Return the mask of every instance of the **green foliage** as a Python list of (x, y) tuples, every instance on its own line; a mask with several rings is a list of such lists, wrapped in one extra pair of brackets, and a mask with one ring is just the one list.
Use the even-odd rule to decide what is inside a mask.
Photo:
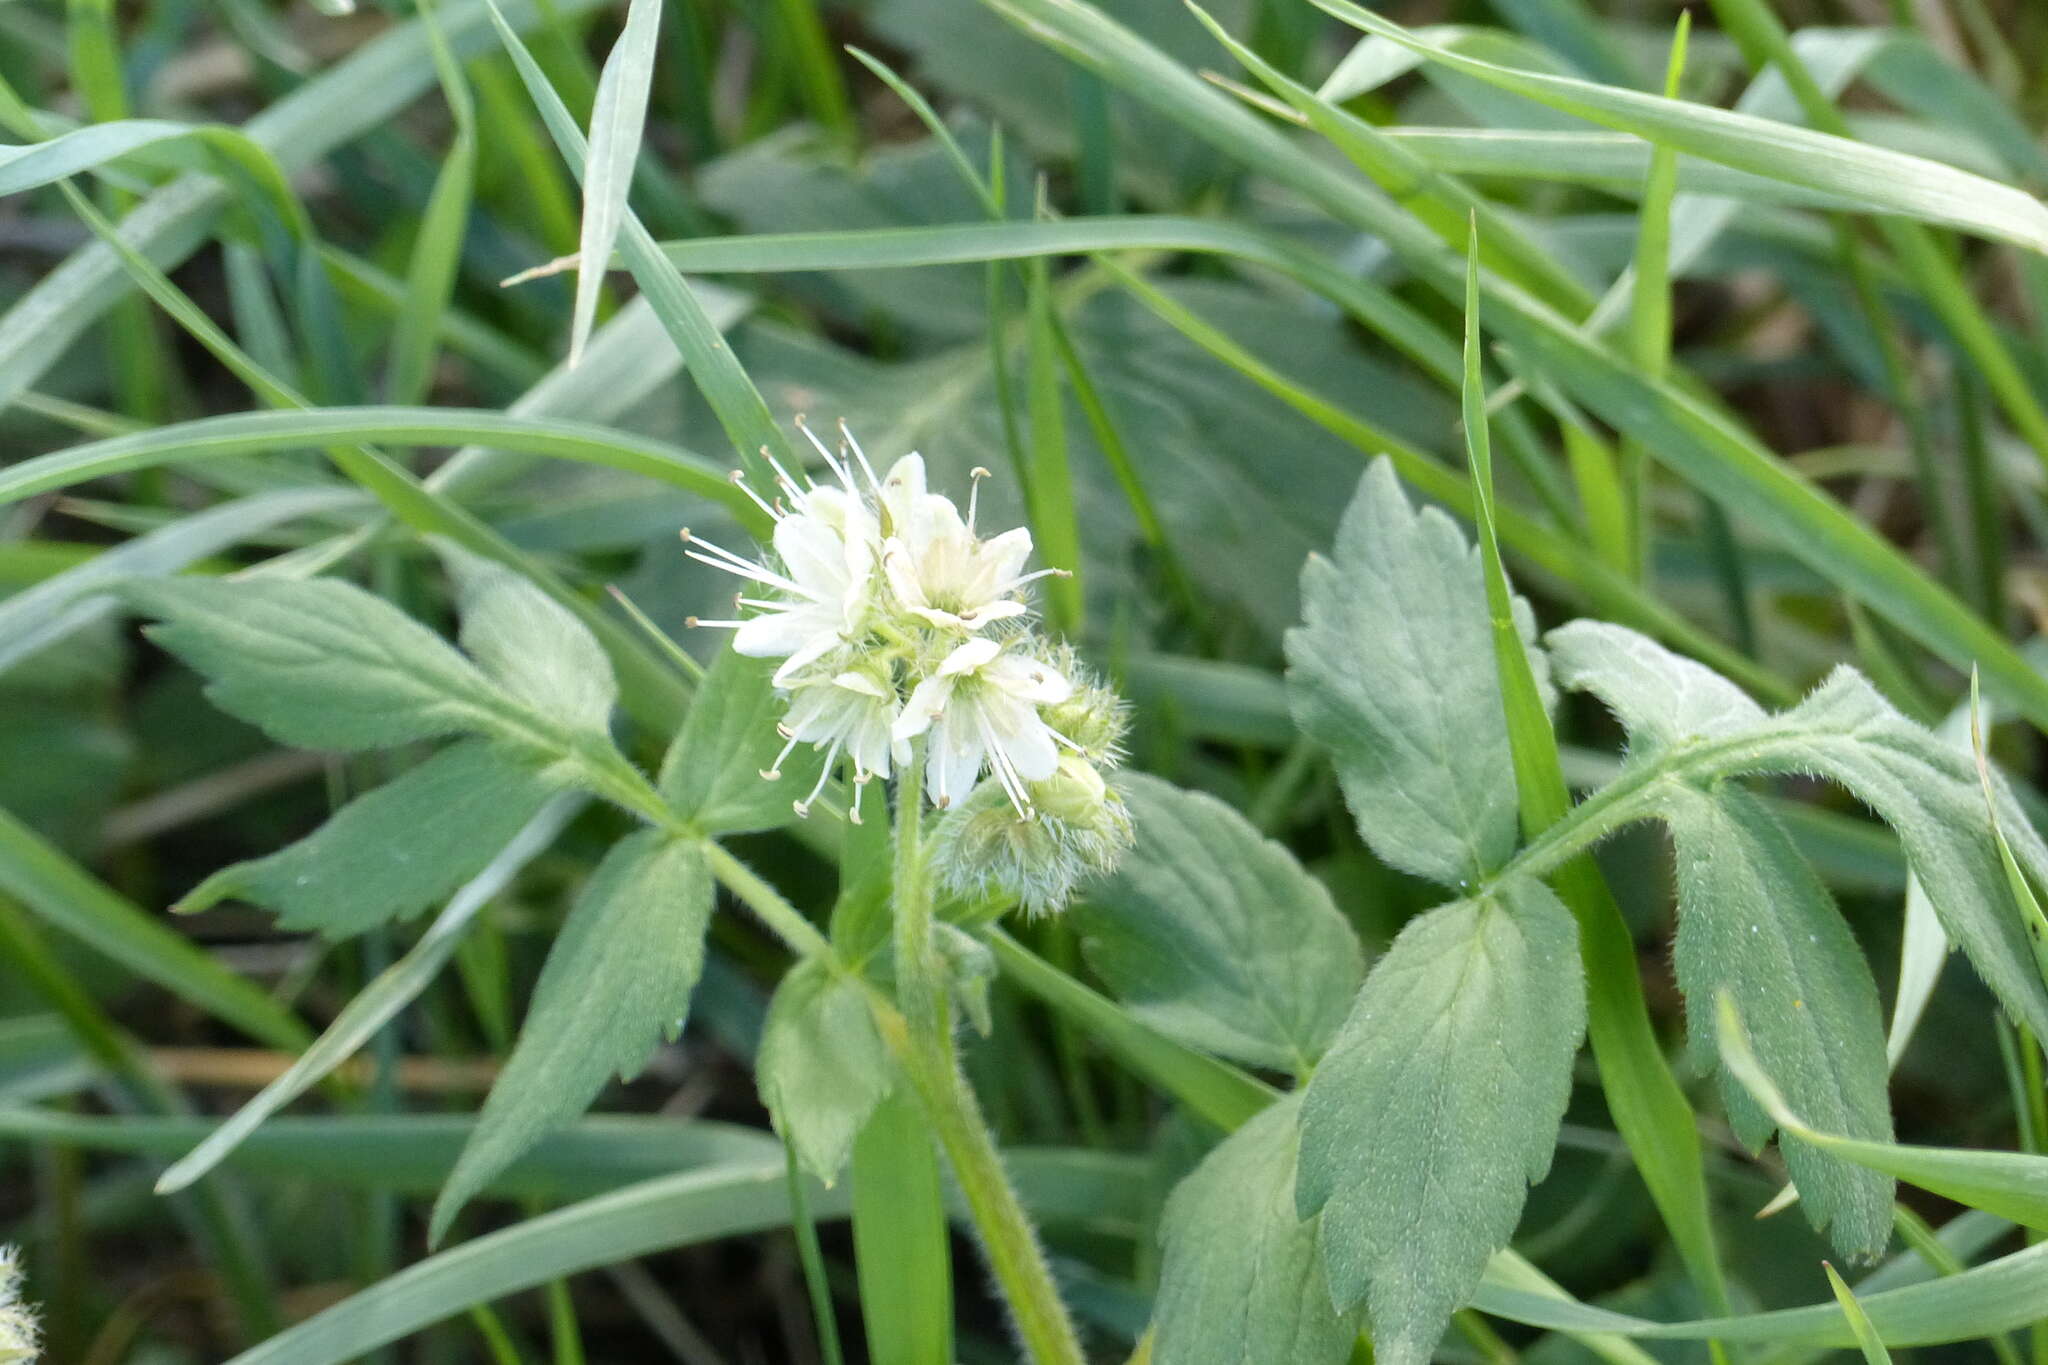
[(281, 743), (313, 748), (352, 749), (391, 746), (462, 731), (495, 729), (506, 703), (498, 689), (454, 648), (386, 602), (352, 585), (334, 580), (229, 582), (183, 579), (125, 584), (121, 596), (138, 610), (162, 619), (149, 636), (212, 680), (206, 694), (222, 709), (261, 728)]
[(828, 1185), (835, 1181), (852, 1152), (858, 1134), (894, 1082), (891, 1064), (876, 1027), (863, 986), (823, 962), (812, 959), (793, 968), (778, 986), (767, 1015), (758, 1062), (758, 1087), (777, 1129), (808, 1171)]
[[(2009, 0), (1850, 6), (1719, 0), (1679, 22), (1615, 0), (1472, 0), (1429, 28), (1373, 4), (1107, 0), (443, 1), (363, 26), (234, 0), (206, 9), (18, 0), (0, 10), (0, 186), (19, 239), (0, 298), (0, 1168), (57, 1359), (643, 1358), (651, 1351), (879, 1361), (1187, 1362), (1591, 1358), (1645, 1365), (1657, 1340), (1772, 1365), (1980, 1340), (2006, 1365), (2043, 1329), (2048, 1257), (1999, 1220), (2048, 1231), (2041, 732), (2048, 727), (2048, 656), (2030, 647), (2048, 424), (2038, 353), (2048, 302), (2048, 90), (2029, 67), (2048, 15)], [(937, 490), (980, 485), (980, 523), (1031, 529), (1040, 616), (1133, 701), (1125, 786), (1139, 845), (1063, 919), (925, 874), (944, 825), (898, 821), (890, 782), (825, 784), (808, 740), (785, 753), (773, 661), (678, 649), (688, 611), (734, 616), (675, 540), (686, 524), (738, 548), (834, 477), (791, 430), (801, 412), (821, 436), (846, 417), (877, 466), (919, 449)], [(794, 1229), (817, 1327), (734, 1288), (727, 1267), (781, 1266)], [(421, 1255), (415, 1221), (438, 1190), (434, 1237), (477, 1195), (506, 1203), (474, 1242)], [(195, 1312), (136, 1312), (123, 1288), (198, 1268)], [(1046, 831), (992, 786), (984, 803), (1022, 858)], [(1898, 1180), (1965, 1207), (1938, 1230), (1892, 1198)], [(1962, 742), (1977, 670), (2006, 723)], [(687, 1021), (682, 1093), (645, 1059)], [(1777, 1189), (1807, 1215), (1749, 1220)], [(1942, 968), (1954, 945), (1992, 990)]]
[(1160, 1365), (1250, 1365), (1277, 1359), (1304, 1365), (1346, 1360), (1356, 1335), (1360, 1313), (1335, 1309), (1316, 1242), (1317, 1219), (1302, 1220), (1295, 1207), (1298, 1096), (1274, 1104), (1228, 1137), (1173, 1191), (1159, 1230), (1163, 1249), (1153, 1360)]
[[(1412, 508), (1389, 462), (1370, 467), (1341, 525), (1331, 560), (1312, 556), (1302, 575), (1304, 625), (1288, 634), (1289, 682), (1297, 724), (1330, 751), (1361, 833), (1385, 862), (1452, 886), (1478, 880), (1498, 869), (1516, 844), (1517, 810), (1498, 682), (1492, 666), (1488, 614), (1477, 557), (1445, 513)], [(1534, 640), (1534, 620), (1523, 603), (1515, 611), (1525, 639)]]
[(1248, 1064), (1307, 1072), (1326, 1047), (1359, 984), (1364, 964), (1356, 937), (1323, 888), (1280, 846), (1263, 838), (1239, 815), (1213, 797), (1182, 791), (1154, 778), (1131, 774), (1117, 782), (1131, 809), (1138, 840), (1112, 877), (1096, 887), (1072, 914), (1090, 964), (1139, 1019), (1183, 1042)]
[[(1894, 828), (1951, 941), (1962, 947), (2014, 1016), (2038, 1030), (2048, 1025), (2048, 1000), (2023, 921), (2013, 911), (2003, 869), (1983, 808), (1985, 792), (1970, 756), (1905, 717), (1853, 670), (1839, 668), (1799, 706), (1769, 717), (1728, 706), (1725, 690), (1701, 686), (1692, 670), (1666, 659), (1645, 670), (1639, 659), (1666, 653), (1650, 642), (1636, 638), (1613, 649), (1559, 653), (1559, 679), (1567, 687), (1595, 692), (1624, 718), (1658, 715), (1661, 732), (1690, 742), (1635, 758), (1615, 787), (1631, 793), (1645, 792), (1666, 777), (1699, 782), (1747, 774), (1819, 775), (1840, 783)], [(2025, 818), (2004, 779), (1989, 779), (2018, 863), (2036, 877), (2048, 870), (2048, 848)]]
[(197, 913), (231, 896), (278, 912), (283, 928), (316, 930), (332, 938), (345, 938), (392, 919), (411, 918), (481, 870), (556, 790), (553, 784), (527, 766), (478, 740), (463, 740), (350, 803), (312, 835), (278, 852), (224, 868), (208, 877), (178, 904), (181, 911)]
[(438, 546), (456, 578), (461, 645), (485, 673), (517, 701), (570, 732), (602, 739), (608, 733), (610, 716), (618, 691), (609, 661), (592, 633), (576, 616), (517, 572), (444, 543)]
[(1516, 879), (1479, 898), (1438, 907), (1413, 921), (1375, 965), (1350, 1015), (1308, 1087), (1302, 1108), (1298, 1204), (1302, 1216), (1321, 1213), (1320, 1244), (1332, 1294), (1338, 1306), (1367, 1302), (1377, 1357), (1396, 1365), (1427, 1361), (1446, 1320), (1473, 1290), (1487, 1261), (1511, 1234), (1529, 1183), (1547, 1171), (1570, 1087), (1571, 1061), (1584, 1033), (1585, 1000), (1572, 917), (1540, 883)]
[(660, 791), (678, 815), (708, 833), (723, 834), (775, 828), (795, 819), (791, 803), (810, 791), (823, 759), (809, 745), (797, 747), (780, 765), (781, 779), (764, 782), (762, 774), (774, 768), (784, 742), (774, 728), (782, 708), (770, 683), (773, 661), (746, 658), (729, 649), (722, 650), (704, 677), (682, 725), (663, 760), (658, 782)]
[(611, 1076), (630, 1078), (644, 1066), (658, 1040), (679, 1033), (704, 963), (703, 937), (712, 908), (712, 881), (700, 846), (655, 830), (644, 830), (618, 843), (592, 875), (566, 920), (541, 975), (517, 1044), (483, 1109), (478, 1126), (436, 1202), (431, 1236), (438, 1241), (463, 1205), (496, 1174), (543, 1135), (576, 1118)]
[[(1882, 1024), (1875, 984), (1850, 932), (1819, 879), (1794, 848), (1781, 825), (1752, 793), (1731, 782), (1702, 790), (1673, 782), (1659, 797), (1675, 848), (1679, 913), (1674, 955), (1696, 1057), (1712, 1059), (1714, 1002), (1723, 991), (1763, 1024), (1770, 1069), (1784, 1079), (1796, 1103), (1828, 1128), (1879, 1142), (1892, 1136)], [(1804, 1207), (1817, 1226), (1828, 1226), (1845, 1254), (1874, 1257), (1890, 1239), (1892, 1183), (1853, 1168), (1796, 1140), (1782, 1144)], [(1774, 1124), (1744, 1097), (1732, 1079), (1723, 1079), (1730, 1118), (1738, 1136), (1753, 1149), (1762, 1146)]]

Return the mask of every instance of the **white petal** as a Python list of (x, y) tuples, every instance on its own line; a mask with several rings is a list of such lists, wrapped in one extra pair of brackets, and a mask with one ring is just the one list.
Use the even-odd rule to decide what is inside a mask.
[(765, 613), (745, 620), (734, 634), (734, 649), (747, 657), (770, 658), (788, 655), (801, 648), (813, 633), (800, 611), (784, 610)]
[(782, 722), (791, 737), (810, 743), (827, 741), (843, 728), (848, 701), (835, 694), (836, 689), (812, 684), (797, 689)]
[(1037, 781), (1052, 776), (1058, 765), (1058, 750), (1049, 729), (1032, 713), (1025, 718), (1025, 722), (1009, 733), (1000, 736), (999, 741), (1004, 753), (1021, 776), (1028, 781)]
[(935, 804), (946, 807), (963, 800), (972, 788), (983, 766), (984, 745), (965, 715), (955, 715), (934, 730), (930, 751), (932, 797)]
[(1024, 614), (1029, 610), (1024, 603), (1010, 598), (982, 603), (961, 617), (953, 618), (956, 622), (970, 629), (977, 629), (991, 622)]
[(921, 612), (928, 604), (913, 555), (901, 540), (892, 537), (887, 543), (883, 558), (884, 570), (891, 589), (907, 609)]
[(879, 699), (893, 699), (893, 693), (869, 674), (848, 671), (837, 674), (831, 681), (835, 687)]
[(984, 638), (978, 637), (967, 641), (956, 647), (941, 664), (938, 670), (938, 677), (950, 677), (979, 671), (996, 659), (1001, 650), (1000, 643)]
[(1056, 704), (1069, 698), (1073, 691), (1072, 683), (1049, 665), (1022, 655), (1010, 654), (994, 661), (981, 671), (982, 677), (1009, 695), (1034, 704)]
[(777, 688), (788, 688), (797, 673), (829, 652), (839, 644), (838, 636), (829, 632), (816, 632), (780, 666), (772, 676), (771, 681)]
[(773, 536), (775, 549), (784, 562), (792, 579), (809, 593), (836, 599), (845, 587), (847, 570), (845, 547), (839, 535), (819, 519), (801, 515), (790, 515), (777, 522)]
[(897, 740), (905, 740), (924, 733), (944, 710), (951, 698), (954, 682), (950, 676), (928, 677), (916, 685), (892, 727), (892, 737)]
[(927, 487), (925, 467), (921, 456), (914, 452), (900, 458), (884, 476), (881, 493), (882, 505), (889, 515), (891, 534), (901, 535), (906, 525), (914, 520), (918, 502), (925, 496)]
[(1019, 527), (1004, 533), (982, 544), (978, 549), (983, 568), (993, 586), (993, 590), (998, 591), (1016, 577), (1032, 552), (1032, 541), (1028, 528)]
[(868, 709), (849, 738), (847, 748), (858, 770), (880, 778), (888, 778), (891, 768), (890, 714), (886, 708), (874, 707)]

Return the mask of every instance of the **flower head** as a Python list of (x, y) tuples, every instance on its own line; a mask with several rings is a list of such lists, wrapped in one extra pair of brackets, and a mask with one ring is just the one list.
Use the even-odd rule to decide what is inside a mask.
[[(692, 557), (756, 583), (762, 595), (737, 599), (746, 613), (732, 620), (691, 622), (733, 629), (739, 653), (782, 660), (772, 678), (788, 704), (778, 728), (786, 746), (763, 776), (772, 781), (795, 746), (809, 743), (828, 756), (817, 786), (794, 807), (806, 815), (842, 756), (851, 760), (855, 783), (891, 776), (924, 749), (929, 798), (939, 808), (957, 811), (973, 799), (980, 822), (952, 837), (1013, 850), (1006, 865), (1022, 866), (1050, 846), (1060, 858), (1031, 889), (1033, 906), (1054, 906), (1081, 872), (1104, 864), (1118, 852), (1121, 804), (1102, 784), (1097, 768), (1115, 766), (1124, 719), (1115, 694), (1085, 678), (1069, 650), (1053, 651), (1029, 629), (1028, 584), (1055, 569), (1026, 570), (1033, 542), (1023, 527), (983, 539), (977, 527), (979, 468), (964, 516), (952, 499), (931, 491), (921, 455), (905, 454), (880, 478), (842, 423), (840, 449), (831, 449), (798, 421), (832, 477), (822, 485), (795, 476), (771, 460), (777, 486), (773, 499), (746, 491), (774, 522), (770, 553), (753, 560), (686, 535)], [(1045, 830), (1031, 831), (1045, 800), (1058, 806)]]
[(894, 727), (894, 736), (906, 740), (930, 731), (930, 786), (934, 804), (944, 808), (965, 797), (985, 768), (993, 772), (1020, 814), (1028, 814), (1032, 805), (1024, 784), (1050, 776), (1059, 761), (1058, 736), (1042, 719), (1038, 707), (1065, 701), (1072, 691), (1071, 684), (1048, 664), (985, 637), (975, 637), (954, 648), (934, 672), (916, 685)]

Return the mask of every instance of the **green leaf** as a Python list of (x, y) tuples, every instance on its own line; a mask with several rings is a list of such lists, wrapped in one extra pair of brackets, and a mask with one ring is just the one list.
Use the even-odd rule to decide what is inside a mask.
[[(1285, 637), (1293, 711), (1299, 728), (1330, 750), (1359, 831), (1385, 862), (1450, 885), (1479, 880), (1500, 866), (1516, 845), (1517, 801), (1497, 677), (1492, 662), (1489, 619), (1478, 558), (1445, 512), (1412, 509), (1388, 460), (1380, 459), (1367, 471), (1338, 531), (1333, 557), (1311, 556), (1301, 575), (1305, 622)], [(1533, 617), (1518, 599), (1515, 613), (1526, 640), (1534, 639)]]
[(767, 1015), (757, 1066), (757, 1084), (776, 1128), (809, 1172), (830, 1186), (842, 1170), (867, 1119), (893, 1084), (892, 1066), (860, 983), (821, 959), (811, 957), (793, 966), (776, 990)]
[[(1711, 1063), (1714, 1053), (1716, 999), (1725, 991), (1757, 1026), (1768, 1068), (1785, 1081), (1796, 1104), (1826, 1128), (1874, 1142), (1891, 1137), (1883, 1025), (1875, 983), (1851, 932), (1817, 876), (1758, 797), (1730, 781), (1705, 790), (1669, 783), (1659, 804), (1673, 834), (1680, 908), (1675, 953), (1677, 978), (1687, 1000), (1688, 1028), (1696, 1057)], [(1867, 1258), (1881, 1253), (1891, 1234), (1892, 1182), (1789, 1135), (1782, 1147), (1809, 1219), (1829, 1231), (1844, 1255)], [(1724, 1076), (1723, 1092), (1734, 1131), (1752, 1150), (1763, 1145), (1775, 1125), (1731, 1076)]]
[(197, 912), (231, 896), (276, 911), (283, 929), (316, 930), (331, 938), (344, 938), (393, 919), (410, 918), (480, 872), (559, 789), (560, 785), (481, 740), (464, 740), (348, 804), (311, 835), (275, 853), (224, 868), (205, 879), (176, 908), (182, 913)]
[(392, 746), (463, 730), (489, 729), (508, 703), (499, 691), (449, 644), (386, 602), (354, 586), (331, 580), (304, 581), (179, 579), (125, 584), (121, 595), (138, 610), (164, 619), (148, 636), (211, 679), (206, 694), (222, 709), (261, 728), (281, 743), (310, 748), (354, 749)]
[(771, 685), (774, 661), (746, 658), (727, 648), (714, 660), (665, 758), (659, 776), (660, 791), (679, 815), (710, 835), (777, 828), (795, 818), (791, 803), (812, 789), (823, 758), (810, 746), (799, 746), (781, 763), (779, 780), (766, 779), (785, 743), (776, 728), (786, 704)]
[(1526, 1185), (1547, 1171), (1570, 1086), (1570, 1067), (1585, 1026), (1585, 995), (1572, 916), (1545, 886), (1518, 878), (1488, 897), (1441, 906), (1412, 921), (1373, 969), (1345, 1026), (1307, 1087), (1302, 1113), (1298, 1207), (1304, 1215), (1322, 1211), (1321, 1247), (1335, 1303), (1347, 1307), (1367, 1298), (1377, 1358), (1386, 1365), (1418, 1365), (1429, 1358), (1448, 1319), (1476, 1287), (1489, 1257), (1506, 1245), (1526, 1195)]
[(1697, 739), (1717, 738), (1737, 733), (1763, 722), (1766, 712), (1735, 684), (1696, 661), (1679, 656), (1634, 631), (1604, 622), (1577, 620), (1549, 632), (1544, 638), (1558, 686), (1595, 692), (1614, 712), (1628, 732), (1632, 755), (1645, 756)]
[[(1843, 666), (1797, 707), (1741, 726), (1723, 710), (1707, 709), (1727, 722), (1709, 731), (1692, 728), (1685, 743), (1633, 759), (1610, 787), (1580, 808), (1591, 813), (1635, 797), (1673, 776), (1698, 784), (1720, 777), (1766, 773), (1824, 777), (1845, 787), (1898, 833), (1909, 861), (1950, 939), (1961, 947), (2014, 1015), (2040, 1035), (2048, 1026), (2048, 998), (2024, 924), (2012, 908), (2011, 893), (1984, 811), (1985, 794), (1971, 756), (1903, 715), (1857, 672)], [(1594, 692), (1623, 718), (1659, 716), (1679, 704), (1668, 680), (1686, 667), (1648, 639), (1634, 636), (1623, 649), (1587, 648), (1594, 636), (1575, 627), (1560, 658), (1571, 661), (1560, 677), (1571, 687)], [(2048, 876), (2048, 849), (2001, 778), (1989, 775), (2012, 855), (2029, 876)], [(1603, 628), (1611, 641), (1634, 635), (1612, 626)]]
[(590, 630), (569, 611), (516, 571), (440, 540), (436, 545), (459, 585), (460, 642), (487, 676), (524, 705), (571, 731), (605, 737), (618, 691), (610, 662)]
[(1300, 1218), (1294, 1204), (1299, 1096), (1290, 1096), (1265, 1110), (1230, 1136), (1177, 1186), (1166, 1206), (1160, 1232), (1163, 1255), (1155, 1309), (1154, 1365), (1313, 1365), (1346, 1360), (1358, 1330), (1357, 1313), (1334, 1310), (1316, 1243), (1317, 1222)]
[(1238, 813), (1213, 797), (1176, 788), (1156, 778), (1132, 773), (1117, 780), (1135, 824), (1136, 842), (1112, 876), (1071, 912), (1090, 965), (1141, 1020), (1178, 1040), (1246, 1063), (1307, 1073), (1341, 1023), (1363, 974), (1363, 957), (1354, 933), (1325, 890), (1283, 846), (1264, 838)]
[(679, 1033), (703, 964), (703, 938), (712, 908), (712, 881), (700, 845), (646, 829), (617, 844), (598, 867), (576, 903), (548, 956), (517, 1046), (484, 1105), (478, 1126), (435, 1206), (430, 1236), (437, 1243), (464, 1202), (537, 1139), (581, 1114), (610, 1076), (630, 1077), (644, 1066), (661, 1036)]
[(1796, 1112), (1757, 1055), (1732, 997), (1724, 993), (1717, 1002), (1717, 1034), (1723, 1067), (1783, 1131), (1829, 1153), (1958, 1202), (2036, 1229), (2048, 1229), (2048, 1158), (2032, 1153), (1945, 1149), (1863, 1140), (1815, 1128)]

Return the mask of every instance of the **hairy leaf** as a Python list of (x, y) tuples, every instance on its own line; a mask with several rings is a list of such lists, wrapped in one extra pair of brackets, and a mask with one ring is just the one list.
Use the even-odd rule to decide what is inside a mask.
[(1738, 687), (1705, 665), (1676, 654), (1633, 630), (1603, 622), (1579, 619), (1546, 634), (1545, 640), (1558, 685), (1595, 694), (1614, 711), (1628, 732), (1633, 752), (1643, 755), (1693, 739), (1721, 737), (1762, 723), (1766, 712)]
[(721, 834), (774, 828), (793, 820), (792, 802), (810, 791), (820, 772), (821, 756), (808, 746), (800, 746), (781, 762), (779, 779), (765, 780), (785, 742), (775, 729), (786, 705), (771, 686), (774, 661), (746, 658), (728, 648), (720, 654), (700, 685), (696, 697), (662, 764), (659, 787), (676, 812), (708, 833)]
[[(1743, 774), (1775, 773), (1825, 777), (1846, 787), (1898, 833), (1912, 867), (1950, 939), (1961, 946), (2013, 1015), (2041, 1036), (2048, 1027), (2048, 996), (2021, 918), (2016, 912), (1989, 826), (1983, 792), (1971, 756), (1903, 715), (1855, 671), (1843, 666), (1795, 708), (1742, 725), (1725, 718), (1711, 734), (1695, 730), (1687, 743), (1640, 755), (1626, 767), (1614, 786), (1648, 792), (1670, 776), (1694, 783)], [(1568, 685), (1594, 690), (1628, 722), (1664, 725), (1679, 706), (1668, 680), (1674, 672), (1694, 668), (1646, 638), (1610, 625), (1597, 633), (1560, 630)], [(2048, 849), (2001, 778), (1991, 777), (2001, 817), (2017, 863), (2036, 879), (2048, 878)], [(1615, 648), (1593, 647), (1595, 639), (1611, 642)]]
[[(1515, 848), (1517, 804), (1479, 561), (1450, 517), (1436, 509), (1413, 510), (1389, 462), (1381, 458), (1367, 471), (1337, 533), (1333, 557), (1312, 556), (1301, 574), (1305, 622), (1285, 637), (1293, 711), (1299, 728), (1331, 751), (1346, 798), (1362, 834), (1383, 859), (1402, 869), (1452, 885), (1481, 878), (1497, 868)], [(1515, 612), (1542, 684), (1545, 670), (1527, 605), (1517, 598)]]
[(1155, 1311), (1154, 1365), (1313, 1365), (1346, 1360), (1358, 1330), (1357, 1311), (1338, 1312), (1333, 1306), (1316, 1243), (1317, 1221), (1299, 1216), (1294, 1197), (1300, 1101), (1298, 1094), (1275, 1103), (1229, 1137), (1178, 1185), (1166, 1206), (1159, 1234), (1163, 1252)]
[(460, 642), (482, 670), (513, 697), (567, 730), (605, 735), (618, 690), (609, 660), (588, 627), (531, 581), (507, 567), (443, 542), (437, 545), (459, 585)]
[(209, 876), (179, 903), (180, 912), (197, 912), (231, 896), (276, 911), (285, 929), (315, 929), (333, 939), (349, 936), (391, 919), (411, 917), (480, 872), (559, 788), (540, 774), (480, 740), (464, 740), (348, 804), (311, 835), (266, 857), (236, 863)]
[(768, 1010), (758, 1061), (758, 1086), (776, 1128), (807, 1169), (829, 1185), (834, 1181), (850, 1155), (858, 1133), (892, 1084), (891, 1064), (860, 986), (821, 960), (811, 958), (794, 966), (778, 987)]
[(678, 1034), (703, 965), (703, 938), (712, 908), (712, 882), (701, 846), (656, 830), (643, 830), (614, 845), (579, 897), (543, 967), (518, 1044), (484, 1105), (479, 1122), (435, 1207), (430, 1237), (437, 1242), (464, 1203), (540, 1137), (580, 1115), (610, 1076), (629, 1077), (642, 1069), (661, 1036)]
[(1385, 1365), (1419, 1365), (1428, 1359), (1449, 1317), (1476, 1288), (1489, 1257), (1507, 1244), (1531, 1182), (1547, 1171), (1570, 1086), (1570, 1066), (1585, 1026), (1585, 995), (1573, 919), (1542, 884), (1517, 878), (1489, 897), (1444, 905), (1412, 921), (1374, 968), (1344, 1026), (1308, 1087), (1302, 1113), (1298, 1207), (1304, 1215), (1322, 1211), (1321, 1245), (1334, 1301), (1342, 1308), (1367, 1298), (1377, 1357)]
[(1135, 824), (1136, 842), (1115, 873), (1072, 912), (1090, 964), (1141, 1019), (1182, 1042), (1249, 1063), (1305, 1072), (1322, 1053), (1358, 987), (1364, 964), (1356, 936), (1323, 887), (1281, 845), (1265, 839), (1245, 819), (1219, 800), (1135, 773), (1118, 780)]
[(329, 579), (294, 581), (263, 579), (232, 582), (185, 578), (126, 583), (120, 594), (140, 611), (164, 619), (147, 634), (210, 679), (207, 695), (224, 710), (258, 726), (281, 743), (310, 748), (354, 749), (395, 745), (467, 729), (495, 729), (510, 700), (450, 645), (388, 603), (354, 586)]
[[(1725, 991), (1756, 1029), (1757, 1048), (1796, 1108), (1826, 1130), (1881, 1143), (1892, 1136), (1883, 1027), (1876, 988), (1866, 961), (1823, 884), (1758, 797), (1729, 781), (1706, 790), (1670, 783), (1660, 800), (1676, 849), (1679, 914), (1675, 956), (1693, 1050), (1705, 1062), (1716, 1056), (1716, 1000)], [(1875, 1256), (1890, 1239), (1893, 1182), (1787, 1134), (1782, 1145), (1806, 1213), (1816, 1226), (1828, 1228), (1845, 1256)], [(1736, 1134), (1753, 1149), (1761, 1146), (1776, 1125), (1732, 1077), (1724, 1075), (1722, 1089)]]

